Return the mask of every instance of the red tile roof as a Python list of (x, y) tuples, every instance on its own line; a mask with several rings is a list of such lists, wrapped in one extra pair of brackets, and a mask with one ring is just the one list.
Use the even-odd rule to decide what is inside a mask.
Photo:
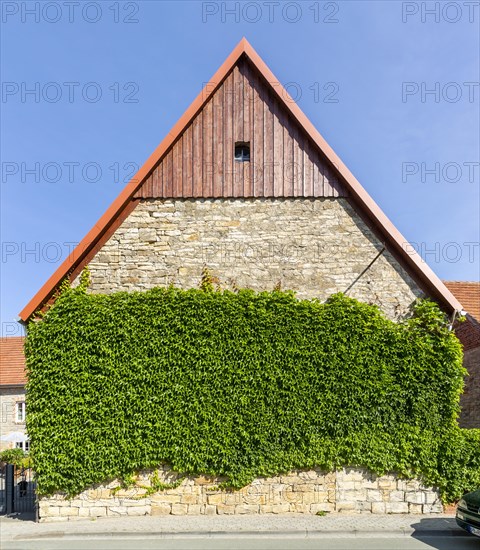
[(445, 286), (447, 287), (463, 306), (464, 310), (478, 321), (480, 321), (480, 282), (454, 281), (444, 281)]
[(2, 337), (0, 340), (0, 386), (22, 385), (26, 384), (24, 347), (24, 337)]

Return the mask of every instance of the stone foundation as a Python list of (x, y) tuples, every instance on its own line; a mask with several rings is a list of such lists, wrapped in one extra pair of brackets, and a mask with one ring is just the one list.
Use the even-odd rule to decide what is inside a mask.
[(344, 469), (328, 474), (317, 469), (305, 471), (294, 471), (284, 475), (267, 478), (259, 478), (240, 490), (233, 491), (219, 490), (218, 485), (222, 480), (202, 476), (179, 479), (167, 466), (157, 470), (161, 483), (173, 485), (177, 481), (178, 486), (156, 492), (149, 491), (151, 471), (141, 472), (137, 477), (136, 485), (128, 489), (121, 489), (117, 481), (89, 489), (70, 500), (60, 493), (40, 500), (40, 521), (63, 521), (97, 517), (155, 515), (277, 514), (294, 513), (312, 514), (335, 513), (400, 514), (407, 513), (421, 514), (442, 513), (443, 508), (436, 488), (423, 486), (418, 480), (404, 480), (395, 475), (376, 476), (365, 470), (353, 469)]

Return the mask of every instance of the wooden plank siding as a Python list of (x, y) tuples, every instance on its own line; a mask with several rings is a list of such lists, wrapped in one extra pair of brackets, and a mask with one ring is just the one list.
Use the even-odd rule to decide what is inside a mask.
[[(335, 176), (335, 171), (298, 123), (285, 108), (257, 71), (246, 58), (241, 58), (213, 95), (166, 153), (136, 193), (133, 198), (161, 198), (296, 197), (338, 197), (348, 195), (345, 189)], [(234, 160), (234, 148), (237, 141), (250, 142), (250, 162), (239, 162)]]
[(251, 99), (253, 112), (252, 119), (253, 128), (252, 133), (251, 154), (252, 158), (251, 161), (252, 175), (253, 197), (262, 197), (265, 193), (266, 181), (264, 181), (268, 175), (264, 169), (264, 159), (265, 155), (264, 150), (266, 145), (264, 142), (264, 107), (265, 103), (260, 91), (260, 84), (255, 72), (251, 72), (251, 82), (253, 90), (253, 95)]
[[(268, 197), (274, 196), (274, 122), (273, 107), (274, 103), (272, 97), (272, 91), (261, 88), (260, 93), (261, 98), (264, 108), (264, 122), (263, 145), (264, 164), (263, 169), (263, 182), (260, 178), (258, 186), (263, 186), (263, 196)], [(258, 177), (261, 178), (260, 174)]]

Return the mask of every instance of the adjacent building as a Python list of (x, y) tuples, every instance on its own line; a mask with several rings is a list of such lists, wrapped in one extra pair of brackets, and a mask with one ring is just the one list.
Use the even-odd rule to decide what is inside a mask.
[(0, 403), (1, 417), (0, 440), (0, 451), (7, 448), (20, 447), (25, 451), (29, 451), (29, 440), (23, 441), (26, 435), (25, 429), (26, 411), (26, 398), (25, 387), (26, 383), (24, 347), (24, 337), (2, 337), (0, 341)]
[(461, 409), (460, 426), (468, 428), (480, 428), (480, 282), (445, 281), (445, 284), (463, 305), (467, 313), (465, 321), (455, 325), (455, 331), (463, 346), (464, 356), (464, 365), (468, 373), (465, 382), (465, 388), (461, 398)]

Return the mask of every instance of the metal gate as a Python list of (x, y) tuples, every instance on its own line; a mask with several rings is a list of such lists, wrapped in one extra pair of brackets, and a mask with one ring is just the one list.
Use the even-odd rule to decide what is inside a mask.
[(36, 515), (37, 506), (36, 497), (36, 482), (31, 468), (27, 468), (10, 464), (4, 464), (0, 471), (0, 513), (9, 515), (12, 514), (32, 514)]
[(0, 514), (5, 514), (6, 512), (6, 463), (0, 463)]

